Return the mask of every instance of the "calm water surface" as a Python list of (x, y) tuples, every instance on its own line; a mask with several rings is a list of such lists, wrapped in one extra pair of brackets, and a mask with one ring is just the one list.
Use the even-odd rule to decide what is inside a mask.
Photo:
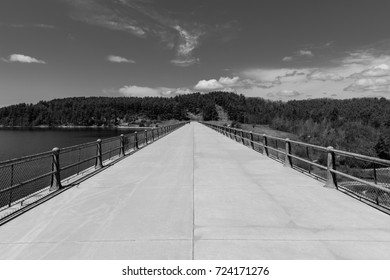
[(88, 128), (0, 128), (0, 161), (6, 160), (28, 155), (49, 151), (56, 147), (62, 148), (84, 143), (96, 141), (98, 138), (102, 139), (132, 132), (132, 130), (128, 129)]

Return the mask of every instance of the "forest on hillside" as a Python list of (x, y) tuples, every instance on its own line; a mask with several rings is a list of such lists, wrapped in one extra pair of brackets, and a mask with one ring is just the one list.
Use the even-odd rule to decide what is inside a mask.
[(223, 92), (213, 92), (206, 94), (196, 93), (176, 96), (172, 98), (154, 97), (81, 97), (58, 99), (47, 101), (41, 101), (36, 104), (19, 104), (0, 108), (0, 125), (7, 126), (38, 126), (42, 125), (53, 126), (67, 125), (90, 126), (112, 126), (133, 123), (140, 120), (161, 121), (173, 119), (182, 120), (188, 120), (190, 116), (201, 116), (205, 121), (218, 120), (216, 105), (222, 107), (234, 123), (268, 124), (271, 128), (296, 134), (302, 141), (323, 146), (331, 146), (340, 149), (387, 159), (390, 159), (390, 100), (383, 98), (360, 98), (344, 100), (324, 99), (316, 99), (286, 102), (265, 100), (261, 98), (247, 97), (233, 93)]

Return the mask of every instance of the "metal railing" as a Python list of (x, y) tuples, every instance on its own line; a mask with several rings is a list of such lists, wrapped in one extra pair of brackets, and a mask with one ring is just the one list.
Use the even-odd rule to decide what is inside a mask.
[(181, 122), (176, 124), (149, 129), (115, 137), (105, 139), (61, 149), (55, 148), (51, 151), (6, 161), (0, 162), (0, 220), (4, 218), (26, 206), (31, 204), (52, 193), (70, 186), (76, 181), (102, 168), (109, 163), (124, 156), (132, 153), (144, 146), (149, 144), (155, 141), (176, 129), (189, 122)]
[(324, 147), (297, 141), (275, 137), (264, 134), (259, 134), (239, 129), (202, 122), (205, 125), (232, 139), (245, 145), (263, 154), (284, 164), (284, 166), (293, 168), (325, 181), (325, 187), (334, 188), (343, 191), (378, 208), (388, 213), (390, 210), (390, 161), (335, 149), (332, 147)]

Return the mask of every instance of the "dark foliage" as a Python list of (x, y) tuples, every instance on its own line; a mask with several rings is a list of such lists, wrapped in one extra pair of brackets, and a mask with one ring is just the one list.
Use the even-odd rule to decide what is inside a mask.
[(240, 123), (263, 124), (269, 124), (272, 128), (296, 134), (302, 141), (324, 146), (332, 146), (339, 149), (390, 159), (390, 101), (383, 98), (364, 98), (344, 100), (322, 99), (282, 102), (271, 101), (260, 98), (249, 98), (234, 93), (220, 92), (213, 92), (206, 94), (195, 93), (172, 98), (152, 97), (139, 98), (135, 97), (120, 97), (116, 98), (102, 97), (85, 97), (58, 99), (50, 101), (42, 101), (36, 104), (21, 104), (0, 108), (0, 124), (7, 126), (36, 126), (41, 125), (56, 126), (60, 125), (107, 126), (133, 122), (140, 118), (159, 121), (172, 119), (183, 120), (188, 119), (188, 113), (197, 116), (201, 115), (205, 121), (218, 119), (218, 114), (215, 107), (219, 104), (228, 114), (230, 119), (237, 127)]

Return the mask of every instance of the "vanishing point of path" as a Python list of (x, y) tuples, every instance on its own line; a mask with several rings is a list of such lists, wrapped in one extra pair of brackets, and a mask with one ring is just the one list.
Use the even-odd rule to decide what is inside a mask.
[(198, 123), (192, 123), (187, 125), (67, 191), (44, 203), (0, 227), (0, 259), (390, 259), (390, 216), (372, 208), (336, 190), (323, 188), (323, 184), (237, 143)]

